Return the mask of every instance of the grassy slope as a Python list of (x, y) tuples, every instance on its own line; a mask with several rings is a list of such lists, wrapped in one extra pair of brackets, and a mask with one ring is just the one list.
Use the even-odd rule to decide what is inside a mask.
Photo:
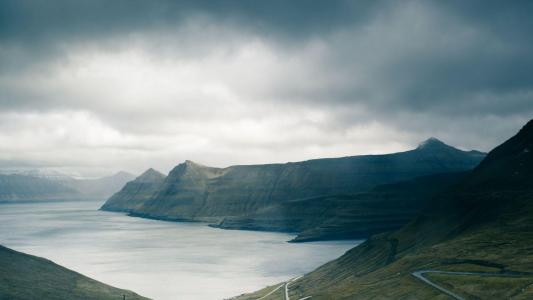
[[(469, 170), (478, 164), (485, 154), (474, 152), (465, 152), (436, 141), (431, 141), (414, 150), (398, 153), (382, 155), (370, 155), (305, 161), (296, 163), (234, 166), (222, 169), (204, 166), (188, 161), (174, 168), (158, 189), (154, 196), (143, 202), (141, 206), (127, 209), (136, 215), (159, 218), (196, 220), (218, 222), (227, 217), (247, 216), (275, 204), (281, 204), (285, 202), (329, 195), (342, 195), (360, 193), (380, 184), (410, 179), (415, 177), (439, 173)], [(124, 190), (124, 195), (109, 200), (135, 198), (135, 191)], [(102, 208), (111, 207), (111, 202)], [(121, 208), (114, 205), (114, 211)]]
[(493, 277), (471, 276), (463, 276), (440, 274), (429, 274), (428, 277), (433, 281), (453, 292), (461, 295), (466, 299), (472, 300), (479, 299), (528, 299), (531, 295), (531, 289), (533, 289), (533, 276), (526, 276), (519, 278), (503, 278), (495, 276)]
[(119, 192), (115, 193), (110, 199), (108, 199), (101, 209), (109, 211), (116, 211), (129, 212), (140, 208), (144, 202), (151, 198), (158, 188), (165, 180), (166, 176), (159, 172), (151, 168), (133, 180), (126, 183)]
[[(362, 156), (314, 160), (295, 163), (263, 165), (235, 166), (222, 169), (202, 166), (189, 161), (176, 167), (166, 178), (161, 174), (152, 180), (143, 180), (144, 175), (129, 183), (105, 203), (102, 210), (125, 211), (133, 215), (159, 219), (208, 221), (218, 228), (293, 232), (299, 233), (295, 241), (367, 238), (373, 234), (399, 228), (415, 216), (425, 205), (425, 201), (432, 195), (455, 182), (462, 176), (461, 172), (436, 175), (434, 173), (455, 170), (466, 170), (474, 167), (485, 154), (475, 152), (465, 152), (436, 141), (430, 141), (413, 150), (394, 154)], [(421, 174), (434, 174), (429, 176), (415, 177)], [(389, 184), (403, 178), (401, 183)]]
[(467, 173), (461, 172), (425, 176), (397, 183), (378, 186), (370, 191), (353, 195), (339, 195), (318, 197), (288, 201), (281, 204), (275, 204), (259, 210), (253, 214), (242, 217), (227, 217), (220, 225), (214, 226), (226, 229), (241, 229), (300, 232), (294, 241), (298, 242), (316, 240), (335, 239), (366, 238), (370, 235), (399, 228), (408, 222), (427, 205), (427, 200), (458, 182)]
[[(503, 272), (532, 272), (533, 264), (533, 123), (530, 121), (519, 134), (491, 152), (485, 161), (459, 186), (435, 198), (433, 206), (400, 230), (375, 236), (342, 256), (310, 273), (291, 285), (291, 296), (311, 296), (315, 299), (449, 299), (444, 295), (415, 278), (410, 273), (417, 270), (428, 269), (477, 272), (481, 269), (499, 270)], [(500, 295), (512, 294), (515, 299), (533, 299), (533, 289), (522, 280), (513, 281), (508, 278), (493, 278), (482, 282), (474, 277), (462, 279), (440, 277), (439, 283), (453, 286), (455, 291), (471, 298), (490, 294), (495, 300)], [(508, 289), (504, 288), (507, 282)]]
[(0, 246), (0, 299), (4, 299), (23, 300), (27, 299), (60, 300), (65, 299), (110, 300), (112, 299), (121, 300), (124, 294), (128, 300), (137, 299), (148, 299), (129, 291), (116, 288), (91, 279), (80, 274), (60, 266), (48, 260), (34, 256), (25, 254)]

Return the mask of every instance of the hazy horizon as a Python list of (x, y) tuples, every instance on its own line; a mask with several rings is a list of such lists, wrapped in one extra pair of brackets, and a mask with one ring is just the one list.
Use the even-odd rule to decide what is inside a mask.
[[(145, 169), (134, 171), (125, 170), (121, 169), (117, 170), (109, 170), (105, 173), (99, 174), (96, 176), (86, 176), (82, 173), (70, 172), (65, 170), (61, 167), (46, 167), (26, 165), (22, 166), (16, 166), (0, 167), (0, 174), (17, 174), (35, 176), (61, 176), (65, 175), (77, 179), (95, 179), (118, 175), (121, 173), (126, 173), (131, 175), (138, 176), (145, 172), (149, 169), (153, 169), (166, 175), (180, 164), (193, 160), (185, 159), (185, 160), (177, 162), (169, 167), (169, 169), (159, 169), (149, 166)], [(292, 161), (277, 161), (258, 163), (251, 162), (251, 163), (227, 165), (209, 165), (205, 164), (200, 161), (193, 161), (194, 163), (211, 167), (224, 168), (239, 165), (277, 164), (298, 162), (317, 159), (347, 157), (345, 156), (339, 156), (335, 157), (325, 155), (327, 156), (315, 157)], [(413, 150), (420, 146), (429, 140), (435, 139), (446, 144), (447, 143), (435, 137), (429, 137), (429, 138), (419, 143), (415, 146), (409, 148), (391, 152), (368, 153), (364, 153), (353, 155), (346, 155), (348, 156), (389, 154)], [(480, 151), (477, 149), (466, 149), (452, 145), (448, 145), (464, 151)]]

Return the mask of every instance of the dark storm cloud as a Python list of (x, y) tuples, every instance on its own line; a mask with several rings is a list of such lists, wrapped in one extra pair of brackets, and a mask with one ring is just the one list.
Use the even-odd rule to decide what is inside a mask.
[(218, 21), (242, 24), (243, 31), (251, 28), (268, 32), (278, 31), (293, 37), (319, 34), (348, 23), (360, 22), (366, 19), (378, 6), (376, 1), (283, 1), (279, 0), (267, 1), (217, 1), (210, 0), (188, 1), (184, 0), (172, 1), (127, 1), (123, 0), (113, 1), (8, 1), (2, 1), (0, 16), (0, 39), (5, 40), (50, 41), (50, 38), (92, 38), (119, 33), (125, 33), (164, 27), (179, 26), (183, 20), (191, 14), (206, 14)]
[[(406, 105), (418, 109), (431, 108), (443, 101), (464, 102), (464, 97), (474, 97), (478, 93), (510, 93), (531, 89), (533, 76), (533, 41), (531, 37), (533, 3), (529, 1), (514, 1), (508, 4), (498, 1), (438, 1), (416, 2), (365, 1), (178, 1), (3, 1), (0, 5), (0, 33), (2, 64), (16, 67), (35, 60), (48, 59), (64, 44), (116, 39), (125, 35), (163, 30), (172, 40), (172, 30), (179, 28), (188, 17), (205, 14), (211, 22), (229, 25), (241, 31), (251, 31), (276, 40), (282, 44), (303, 44), (302, 39), (319, 38), (333, 44), (334, 66), (350, 75), (350, 68), (358, 68), (370, 56), (392, 60), (389, 64), (375, 67), (377, 79), (391, 82), (391, 90), (399, 96), (394, 102), (400, 107)], [(408, 20), (384, 29), (396, 33), (399, 37), (384, 36), (383, 39), (398, 38), (396, 44), (378, 39), (369, 41), (360, 39), (361, 31), (381, 18), (388, 18), (397, 11), (408, 5), (430, 8), (439, 20), (421, 26), (434, 26), (418, 37), (416, 25)], [(338, 100), (353, 101), (362, 91), (358, 86), (355, 91), (339, 89)], [(343, 37), (346, 41), (332, 40), (330, 36), (340, 31), (354, 32)], [(405, 49), (379, 49), (383, 47), (396, 47), (399, 43), (420, 45)], [(198, 39), (209, 38), (198, 32)]]
[[(351, 150), (380, 152), (404, 148), (432, 135), (459, 146), (488, 150), (518, 129), (522, 123), (533, 116), (533, 17), (533, 2), (529, 1), (238, 1), (7, 1), (0, 2), (0, 110), (15, 127), (0, 128), (0, 142), (15, 145), (4, 153), (28, 146), (38, 139), (52, 152), (55, 146), (47, 144), (50, 134), (59, 143), (72, 143), (83, 157), (83, 147), (92, 147), (99, 157), (107, 157), (107, 148), (145, 150), (142, 145), (149, 144), (155, 149), (167, 147), (166, 160), (173, 161), (176, 155), (195, 155), (199, 149), (220, 148), (230, 154), (217, 156), (204, 152), (222, 166), (239, 155), (254, 163), (258, 156), (268, 160), (293, 160), (321, 156), (353, 154)], [(57, 124), (74, 119), (72, 129), (89, 132), (89, 142)], [(30, 156), (35, 161), (62, 161), (34, 150)], [(42, 137), (21, 139), (27, 131), (34, 135), (36, 123), (44, 128)], [(181, 145), (196, 145), (190, 149), (173, 152), (178, 145), (167, 145), (171, 138)], [(120, 153), (125, 165), (137, 160), (139, 155)], [(100, 138), (97, 130), (106, 131), (105, 138)], [(312, 149), (301, 155), (301, 148)]]
[[(101, 0), (89, 1), (85, 0), (75, 1), (62, 0), (46, 1), (7, 0), (0, 3), (0, 66), (5, 70), (15, 72), (43, 61), (61, 60), (65, 53), (65, 47), (74, 44), (109, 43), (129, 35), (157, 34), (163, 32), (165, 39), (174, 40), (172, 32), (178, 30), (190, 19), (196, 17), (204, 17), (220, 26), (229, 26), (243, 32), (250, 32), (279, 40), (288, 45), (299, 42), (305, 39), (330, 33), (348, 24), (365, 23), (380, 7), (376, 1), (306, 1), (302, 0), (292, 1), (275, 0), (271, 1), (244, 1), (188, 0), (164, 1), (125, 0), (109, 1)], [(197, 40), (213, 39), (200, 30), (195, 33)]]

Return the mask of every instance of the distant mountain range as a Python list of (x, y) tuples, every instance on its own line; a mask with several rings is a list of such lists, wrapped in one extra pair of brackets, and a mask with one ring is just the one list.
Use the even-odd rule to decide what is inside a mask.
[[(457, 173), (472, 169), (486, 156), (480, 151), (463, 151), (447, 145), (432, 137), (413, 150), (399, 153), (320, 159), (285, 164), (243, 165), (224, 168), (214, 168), (187, 161), (177, 166), (166, 176), (154, 170), (149, 170), (127, 185), (104, 204), (102, 210), (127, 212), (137, 216), (170, 220), (207, 221), (218, 227), (229, 229), (247, 229), (302, 232), (296, 241), (342, 238), (365, 237), (373, 233), (399, 227), (409, 220), (424, 204), (420, 202), (431, 194), (454, 183), (461, 174)], [(381, 185), (405, 180), (405, 185), (419, 187), (407, 190), (399, 186), (377, 187)], [(429, 178), (410, 181), (417, 177), (441, 173), (449, 173), (434, 179)]]
[(27, 171), (14, 174), (4, 174), (0, 175), (0, 201), (27, 201), (50, 200), (88, 199), (101, 200), (106, 199), (119, 190), (127, 182), (133, 179), (134, 175), (124, 172), (120, 172), (111, 176), (104, 177), (96, 179), (76, 179), (60, 173), (54, 173), (34, 171)]
[[(516, 135), (490, 152), (482, 162), (455, 185), (432, 198), (429, 206), (405, 226), (398, 230), (373, 236), (341, 257), (290, 283), (289, 297), (296, 299), (312, 296), (312, 299), (525, 299), (533, 299), (533, 119)], [(234, 298), (240, 300), (260, 298), (274, 289), (267, 288), (252, 294), (244, 295)], [(272, 292), (266, 299), (285, 299), (284, 293)], [(436, 288), (420, 278), (425, 278), (440, 288)]]
[(95, 199), (99, 199), (103, 200), (108, 198), (112, 195), (118, 191), (128, 182), (134, 179), (135, 175), (123, 171), (119, 172), (109, 176), (93, 179), (74, 179), (61, 182), (65, 185), (77, 191), (81, 195), (85, 197), (90, 197)]
[(0, 246), (0, 299), (32, 300), (37, 299), (55, 300), (72, 299), (97, 300), (118, 300), (122, 299), (133, 300), (140, 300), (147, 299), (127, 290), (120, 289), (107, 285), (60, 266), (48, 260), (19, 252)]

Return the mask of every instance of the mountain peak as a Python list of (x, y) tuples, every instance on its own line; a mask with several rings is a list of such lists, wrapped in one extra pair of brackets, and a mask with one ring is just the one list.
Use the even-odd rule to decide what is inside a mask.
[(136, 181), (141, 181), (146, 182), (150, 181), (150, 182), (159, 180), (165, 177), (165, 175), (158, 171), (152, 168), (150, 168), (136, 178)]
[(420, 143), (418, 147), (417, 148), (418, 150), (435, 149), (440, 149), (444, 148), (448, 149), (451, 148), (455, 149), (455, 148), (446, 144), (440, 140), (434, 137), (431, 137), (426, 140)]
[(189, 160), (184, 160), (186, 161), (182, 164), (188, 167), (207, 168), (212, 168), (210, 167), (205, 165)]

